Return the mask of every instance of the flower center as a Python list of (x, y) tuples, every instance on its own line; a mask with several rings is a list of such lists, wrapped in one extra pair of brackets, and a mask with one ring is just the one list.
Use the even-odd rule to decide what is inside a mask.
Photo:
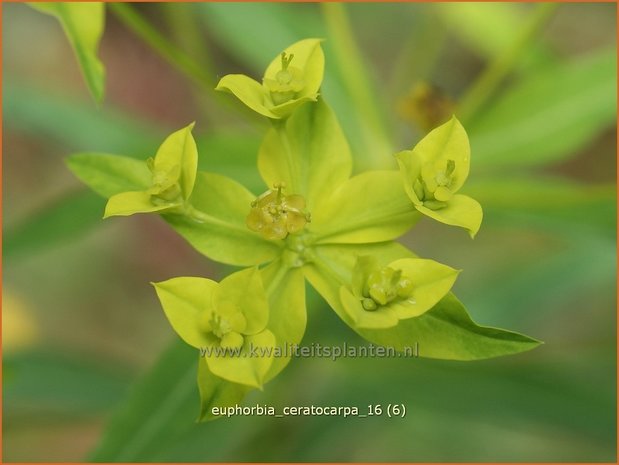
[(284, 51), (281, 55), (281, 70), (277, 72), (274, 79), (265, 78), (264, 82), (269, 91), (274, 104), (279, 105), (287, 102), (295, 98), (305, 85), (303, 77), (303, 72), (297, 68), (289, 65), (294, 57), (294, 54), (287, 55)]
[(259, 233), (264, 237), (268, 239), (284, 239), (290, 234), (298, 233), (303, 230), (306, 224), (311, 221), (311, 217), (309, 213), (305, 211), (306, 202), (302, 196), (294, 194), (292, 195), (284, 195), (285, 183), (281, 182), (274, 185), (274, 190), (268, 190), (257, 198), (251, 203), (251, 209), (247, 217), (246, 222), (247, 227), (251, 230)]
[(414, 287), (412, 281), (406, 277), (402, 276), (402, 271), (394, 269), (390, 267), (385, 267), (370, 274), (363, 288), (363, 297), (361, 301), (363, 308), (368, 311), (374, 311), (397, 300), (405, 300), (410, 298)]
[(179, 202), (182, 196), (182, 192), (178, 180), (180, 177), (180, 166), (176, 169), (168, 170), (170, 171), (157, 170), (154, 165), (154, 159), (150, 157), (147, 161), (147, 165), (152, 174), (151, 201), (154, 205), (159, 205)]
[(426, 207), (433, 210), (437, 210), (445, 207), (453, 195), (452, 186), (454, 182), (455, 160), (448, 160), (432, 163), (427, 163), (422, 166), (420, 176), (413, 182), (413, 188), (416, 194)]
[(242, 334), (246, 327), (247, 323), (245, 316), (240, 312), (236, 306), (227, 302), (225, 302), (211, 311), (205, 310), (201, 317), (200, 328), (205, 334), (209, 334), (218, 339), (221, 347), (228, 348), (239, 348), (243, 346), (244, 342), (244, 338)]

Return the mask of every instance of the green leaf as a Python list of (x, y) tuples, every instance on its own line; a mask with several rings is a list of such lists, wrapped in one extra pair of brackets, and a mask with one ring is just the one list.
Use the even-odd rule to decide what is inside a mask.
[(201, 317), (203, 312), (210, 308), (213, 294), (218, 285), (215, 281), (206, 278), (190, 277), (180, 277), (157, 283), (153, 283), (158, 296), (167, 318), (176, 333), (188, 344), (198, 349), (211, 344), (205, 332), (201, 329)]
[(467, 229), (471, 238), (474, 238), (480, 228), (483, 216), (483, 212), (480, 204), (475, 200), (470, 197), (464, 195), (456, 194), (447, 203), (445, 207), (435, 210), (429, 209), (422, 205), (416, 206), (417, 210), (426, 215), (442, 223)]
[(122, 156), (97, 153), (79, 153), (67, 157), (66, 162), (70, 170), (84, 183), (100, 195), (107, 198), (122, 192), (144, 190), (151, 186), (152, 174), (144, 161)]
[[(276, 346), (284, 350), (288, 347), (300, 344), (305, 332), (307, 316), (306, 312), (305, 289), (305, 283), (302, 270), (298, 268), (289, 268), (277, 261), (262, 269), (262, 279), (269, 297), (270, 317), (268, 327), (275, 336), (276, 340)], [(278, 375), (290, 361), (290, 357), (275, 357), (270, 369), (266, 376), (266, 382)]]
[(474, 160), (478, 169), (483, 167), (504, 168), (541, 165), (569, 158), (576, 155), (582, 147), (603, 130), (613, 126), (616, 118), (616, 51), (605, 50), (568, 63), (557, 64), (522, 79), (499, 96), (496, 101), (468, 125)]
[(165, 220), (198, 251), (212, 259), (224, 263), (241, 266), (251, 266), (273, 260), (279, 255), (281, 244), (278, 242), (265, 240), (260, 235), (249, 230), (245, 224), (246, 217), (250, 210), (250, 206), (255, 197), (241, 185), (227, 177), (216, 174), (200, 172), (197, 177), (191, 200), (193, 206), (203, 220), (198, 220), (179, 215), (165, 215)]
[(396, 171), (370, 171), (353, 177), (335, 189), (319, 209), (312, 211), (312, 222), (308, 227), (317, 237), (319, 243), (359, 243), (380, 242), (396, 238), (402, 235), (414, 225), (419, 217), (401, 186), (401, 175)]
[(584, 184), (561, 178), (548, 176), (514, 175), (507, 179), (488, 179), (471, 181), (467, 190), (481, 200), (486, 207), (485, 221), (490, 224), (521, 228), (525, 225), (529, 229), (549, 231), (571, 239), (576, 243), (581, 242), (583, 237), (602, 234), (614, 239), (616, 234), (616, 184)]
[[(467, 3), (436, 3), (432, 6), (438, 10), (439, 16), (444, 22), (450, 33), (456, 34), (460, 39), (475, 51), (484, 57), (493, 58), (501, 55), (516, 41), (521, 31), (523, 22), (526, 21), (527, 12), (523, 5), (515, 3), (501, 2)], [(530, 68), (534, 65), (547, 63), (553, 61), (553, 56), (541, 40), (531, 46), (519, 64), (521, 68)]]
[(101, 102), (104, 94), (105, 69), (97, 55), (100, 40), (103, 34), (105, 21), (105, 15), (104, 4), (99, 2), (81, 3), (57, 2), (42, 3), (38, 2), (28, 4), (38, 11), (55, 16), (60, 22), (75, 52), (83, 74), (90, 91), (97, 102)]
[(93, 192), (80, 191), (62, 197), (47, 205), (45, 209), (34, 214), (24, 221), (16, 225), (6, 225), (3, 235), (3, 259), (8, 260), (39, 253), (54, 245), (65, 244), (82, 237), (84, 232), (102, 221), (101, 214), (106, 203)]
[(3, 118), (7, 127), (37, 139), (41, 138), (59, 143), (71, 151), (117, 153), (144, 159), (156, 150), (156, 141), (167, 132), (128, 113), (108, 102), (94, 113), (91, 106), (70, 93), (55, 91), (27, 83), (18, 77), (5, 74), (3, 78)]
[(309, 211), (317, 210), (332, 191), (349, 177), (352, 169), (352, 160), (348, 144), (335, 115), (322, 100), (315, 104), (304, 105), (287, 120), (283, 128), (270, 130), (265, 137), (258, 154), (258, 167), (265, 182), (270, 188), (275, 183), (284, 181), (288, 187), (287, 194), (299, 194), (305, 197)]
[[(63, 418), (86, 418), (106, 412), (123, 399), (129, 385), (131, 372), (128, 366), (119, 366), (118, 360), (94, 360), (86, 355), (62, 353), (49, 348), (39, 351), (17, 352), (13, 354), (3, 354), (3, 375), (7, 366), (11, 367), (11, 377), (3, 379), (3, 413), (9, 423), (18, 416), (29, 420), (33, 416), (49, 418), (57, 416)], [(98, 386), (93, 391), (92, 386)]]
[(395, 348), (400, 351), (411, 350), (418, 344), (419, 356), (440, 359), (470, 361), (508, 355), (530, 350), (538, 346), (541, 342), (521, 334), (496, 328), (477, 325), (470, 317), (461, 302), (452, 294), (448, 294), (434, 307), (420, 317), (403, 320), (394, 328), (386, 330), (358, 330), (359, 334), (373, 343)]
[(200, 358), (198, 365), (198, 384), (200, 396), (200, 408), (199, 421), (207, 421), (222, 418), (212, 414), (213, 407), (221, 408), (224, 407), (231, 407), (241, 404), (243, 400), (251, 388), (244, 385), (230, 382), (214, 375), (209, 369), (205, 359)]

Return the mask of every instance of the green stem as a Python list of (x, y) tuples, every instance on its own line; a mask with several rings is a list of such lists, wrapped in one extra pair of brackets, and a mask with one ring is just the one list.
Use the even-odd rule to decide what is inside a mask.
[(501, 82), (517, 63), (519, 59), (557, 8), (559, 3), (539, 3), (535, 8), (529, 19), (513, 42), (504, 53), (497, 56), (486, 68), (472, 85), (460, 101), (458, 115), (463, 121), (470, 120), (494, 92)]
[(344, 5), (340, 3), (329, 3), (321, 4), (324, 19), (342, 78), (356, 107), (362, 134), (365, 139), (365, 155), (362, 161), (368, 167), (383, 167), (390, 166), (392, 149), (389, 142), (390, 138), (382, 119), (383, 113), (380, 109), (374, 97), (375, 93), (368, 78), (369, 74), (363, 63), (362, 55), (356, 45), (354, 35)]
[(164, 13), (164, 18), (170, 30), (174, 40), (182, 50), (186, 52), (191, 59), (203, 70), (203, 74), (210, 76), (216, 76), (216, 69), (211, 59), (211, 54), (207, 46), (197, 21), (198, 17), (194, 4), (190, 3), (169, 3), (163, 2), (160, 5)]
[[(211, 77), (216, 74), (209, 72), (209, 66), (205, 67), (198, 64), (188, 55), (172, 43), (149, 23), (128, 3), (110, 2), (108, 6), (122, 23), (139, 37), (164, 59), (180, 72), (196, 83), (203, 91), (202, 98), (208, 99), (204, 106), (211, 108), (213, 102), (224, 105), (233, 111), (235, 116), (239, 119), (250, 123), (252, 130), (259, 124), (240, 108), (227, 99), (215, 99), (213, 94), (216, 83)], [(205, 115), (211, 124), (218, 124), (222, 122), (222, 115), (206, 110)]]
[(206, 89), (211, 90), (215, 87), (216, 83), (188, 55), (171, 43), (150, 24), (129, 4), (125, 3), (112, 2), (107, 4), (120, 21), (137, 35), (173, 66), (187, 76), (191, 78), (198, 84)]
[(419, 17), (420, 25), (412, 31), (412, 35), (407, 39), (397, 57), (391, 73), (388, 88), (398, 96), (403, 91), (408, 92), (412, 85), (419, 81), (429, 81), (447, 40), (448, 32), (440, 23), (434, 11), (427, 8), (424, 14)]

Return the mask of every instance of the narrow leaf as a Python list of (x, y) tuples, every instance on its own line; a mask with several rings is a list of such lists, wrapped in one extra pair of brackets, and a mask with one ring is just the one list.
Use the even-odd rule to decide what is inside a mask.
[(577, 154), (579, 149), (605, 129), (615, 125), (616, 113), (616, 51), (606, 50), (569, 63), (561, 63), (524, 78), (505, 92), (485, 111), (467, 126), (470, 135), (474, 166), (478, 168), (485, 166), (498, 168), (507, 167), (540, 165), (566, 159)]
[(36, 2), (29, 5), (37, 10), (55, 17), (59, 20), (70, 42), (73, 47), (88, 87), (97, 102), (103, 101), (104, 89), (105, 69), (97, 55), (100, 40), (103, 34), (105, 21), (105, 14), (104, 3), (96, 2), (83, 3), (53, 2), (46, 3)]

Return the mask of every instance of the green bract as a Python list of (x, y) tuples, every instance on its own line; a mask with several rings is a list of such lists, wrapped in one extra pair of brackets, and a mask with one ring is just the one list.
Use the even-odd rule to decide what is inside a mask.
[(259, 271), (253, 267), (230, 275), (220, 283), (205, 278), (175, 278), (154, 285), (167, 317), (174, 329), (185, 342), (203, 351), (203, 355), (210, 371), (214, 374), (229, 381), (254, 387), (261, 387), (265, 376), (272, 364), (272, 357), (247, 357), (249, 350), (265, 351), (275, 346), (275, 336), (266, 328), (269, 317), (269, 306)]
[(148, 189), (137, 191), (122, 192), (110, 197), (106, 206), (104, 217), (117, 216), (126, 216), (138, 213), (142, 213), (181, 210), (187, 206), (195, 183), (198, 158), (197, 148), (191, 133), (194, 123), (170, 135), (159, 148), (154, 158), (150, 158), (145, 162), (152, 174), (152, 180)]
[(287, 117), (301, 104), (308, 101), (315, 101), (323, 78), (324, 68), (324, 55), (320, 45), (321, 39), (304, 39), (290, 46), (270, 63), (264, 74), (262, 84), (244, 75), (238, 74), (226, 75), (219, 82), (215, 90), (229, 91), (251, 109), (269, 118), (278, 119)]
[(396, 155), (404, 181), (404, 188), (416, 209), (422, 213), (443, 223), (466, 228), (473, 238), (480, 227), (483, 214), (480, 204), (470, 197), (455, 193), (462, 187), (468, 175), (470, 164), (470, 148), (467, 134), (458, 120), (454, 116), (450, 121), (433, 130), (410, 151), (402, 151)]
[[(307, 39), (292, 46), (268, 67), (263, 85), (242, 76), (226, 76), (217, 87), (230, 90), (253, 109), (272, 118), (282, 118), (268, 130), (258, 152), (258, 169), (265, 185), (263, 194), (256, 196), (232, 178), (212, 173), (196, 172), (197, 156), (190, 126), (171, 135), (158, 151), (149, 171), (144, 163), (121, 156), (88, 153), (71, 156), (68, 164), (77, 176), (99, 193), (109, 198), (106, 216), (155, 211), (198, 251), (215, 261), (247, 268), (217, 282), (203, 278), (177, 278), (156, 284), (157, 293), (173, 328), (185, 342), (201, 350), (198, 380), (202, 404), (200, 419), (210, 419), (209, 407), (239, 403), (250, 388), (260, 387), (279, 374), (291, 358), (286, 348), (301, 343), (306, 328), (305, 278), (343, 321), (366, 340), (403, 351), (418, 344), (421, 357), (472, 360), (516, 353), (536, 347), (540, 342), (518, 333), (476, 325), (450, 290), (459, 271), (428, 259), (423, 259), (395, 241), (414, 226), (422, 214), (469, 229), (472, 235), (478, 230), (482, 211), (475, 201), (457, 193), (468, 175), (470, 154), (466, 133), (456, 118), (431, 132), (413, 150), (398, 154), (400, 169), (368, 171), (353, 176), (350, 149), (335, 114), (317, 94), (323, 72), (323, 56), (317, 39)], [(261, 356), (251, 349), (261, 347)]]

